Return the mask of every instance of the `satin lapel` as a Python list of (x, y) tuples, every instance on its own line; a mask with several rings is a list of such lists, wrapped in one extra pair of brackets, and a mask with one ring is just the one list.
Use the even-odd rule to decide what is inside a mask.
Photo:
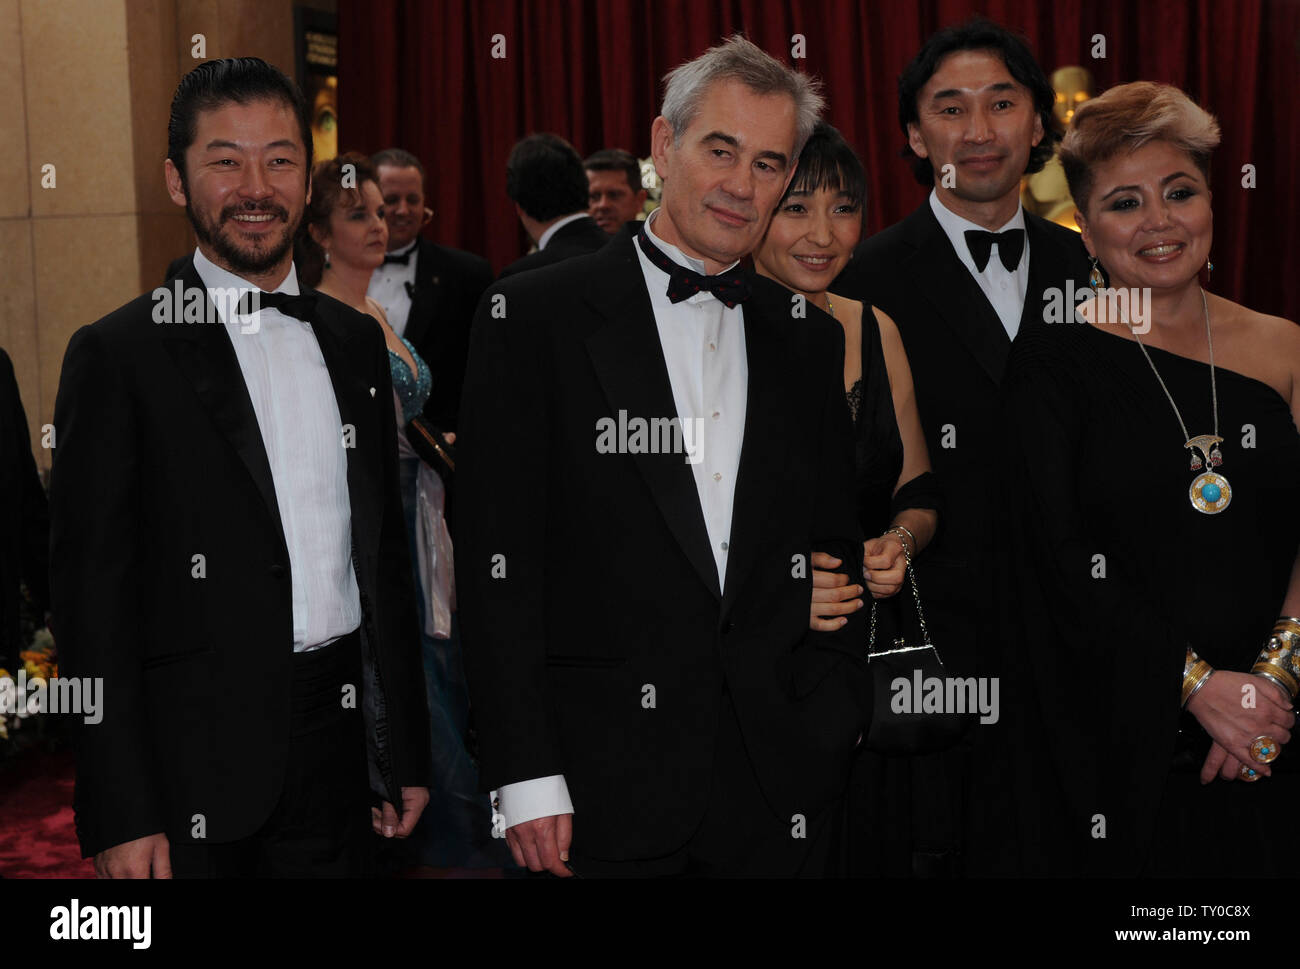
[(441, 289), (441, 279), (432, 244), (421, 238), (416, 247), (415, 291), (413, 295), (404, 337), (415, 346), (420, 347), (438, 312)]
[[(372, 456), (379, 453), (378, 443), (382, 440), (374, 399), (379, 392), (370, 368), (372, 362), (358, 338), (363, 333), (358, 324), (348, 325), (342, 317), (346, 307), (319, 293), (316, 312), (311, 323), (331, 380), (341, 421), (340, 439), (345, 449), (350, 502), (354, 517), (354, 534), (369, 536), (378, 535), (378, 522), (369, 517), (382, 507), (380, 487), (374, 476), (375, 468), (381, 466)], [(346, 432), (349, 427), (354, 431), (349, 447)], [(390, 392), (387, 413), (392, 416), (392, 401)], [(362, 316), (363, 321), (379, 326), (378, 322)], [(357, 516), (366, 516), (358, 529)]]
[(779, 489), (786, 456), (786, 426), (789, 420), (788, 393), (780, 333), (781, 320), (774, 315), (775, 307), (757, 297), (743, 304), (743, 313), (748, 372), (745, 427), (735, 492), (729, 545), (724, 610), (736, 596), (753, 565), (770, 502)]
[[(203, 293), (206, 309), (205, 322), (170, 322), (157, 324), (166, 328), (161, 339), (177, 366), (186, 377), (219, 431), (231, 444), (241, 459), (258, 490), (280, 537), (281, 548), (285, 548), (282, 525), (271, 471), (250, 396), (226, 326), (222, 324), (197, 272), (190, 261), (178, 278), (187, 294), (195, 291)], [(244, 336), (236, 330), (235, 338)]]
[[(1069, 274), (1067, 255), (1055, 242), (1038, 219), (1026, 212), (1026, 235), (1029, 246), (1029, 274), (1025, 302), (1018, 333), (1044, 322), (1044, 292), (1050, 287), (1058, 287), (1064, 300), (1066, 281)], [(1070, 314), (1078, 304), (1074, 303), (1065, 307)]]
[[(605, 323), (585, 340), (589, 355), (615, 420), (623, 410), (629, 419), (677, 418), (668, 372), (643, 275), (629, 236), (618, 238), (600, 253), (601, 270), (594, 272), (587, 298)], [(716, 564), (711, 550), (692, 468), (682, 453), (639, 453), (631, 455), (678, 544), (715, 597), (721, 599)]]
[(927, 300), (939, 316), (995, 383), (1001, 382), (1010, 348), (1010, 340), (1000, 320), (977, 283), (959, 259), (926, 201), (920, 211), (910, 217), (909, 238), (917, 248), (905, 263), (905, 269), (911, 277), (913, 290)]

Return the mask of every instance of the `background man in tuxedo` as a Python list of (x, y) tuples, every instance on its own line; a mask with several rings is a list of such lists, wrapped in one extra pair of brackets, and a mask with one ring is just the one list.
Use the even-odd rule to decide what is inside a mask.
[(584, 161), (589, 187), (589, 213), (603, 231), (612, 235), (622, 229), (626, 223), (635, 220), (644, 207), (648, 192), (642, 187), (640, 163), (634, 155), (622, 149), (610, 148), (595, 152)]
[(470, 327), (477, 302), (492, 280), (490, 264), (480, 256), (428, 241), (419, 232), (431, 213), (425, 207), (425, 168), (416, 156), (397, 147), (373, 154), (371, 162), (377, 170), (388, 229), (388, 251), (383, 265), (372, 276), (367, 294), (383, 307), (395, 332), (410, 342), (432, 370), (432, 388), (423, 415), (443, 432), (455, 432), (463, 383)]
[(587, 179), (580, 157), (570, 144), (558, 135), (542, 133), (525, 137), (513, 147), (507, 163), (507, 194), (514, 202), (521, 224), (538, 249), (505, 266), (498, 279), (601, 249), (611, 239), (587, 213), (589, 193)]
[[(311, 141), (308, 115), (297, 85), (260, 59), (206, 61), (183, 78), (172, 103), (166, 176), (172, 201), (185, 207), (199, 242), (191, 264), (179, 276), (202, 321), (148, 293), (75, 333), (67, 350), (56, 405), (56, 447), (51, 490), (53, 616), (64, 673), (103, 679), (104, 715), (79, 733), (75, 809), (81, 848), (105, 877), (349, 875), (366, 871), (368, 788), (375, 793), (372, 828), (390, 837), (410, 834), (428, 797), (429, 745), (416, 616), (398, 484), (391, 386), (385, 341), (376, 322), (321, 294), (299, 289), (290, 247), (310, 195)], [(230, 294), (262, 290), (259, 313)]]
[(49, 602), (48, 568), (49, 526), (46, 494), (32, 453), (28, 425), (12, 363), (7, 353), (0, 348), (0, 665), (11, 671), (22, 668), (19, 654), (30, 646), (20, 635), (20, 585), (26, 584), (38, 622), (44, 618)]
[[(940, 534), (925, 555), (926, 616), (949, 669), (962, 676), (995, 674), (990, 639), (995, 604), (997, 461), (1002, 441), (999, 388), (1012, 340), (1024, 329), (1044, 324), (1044, 296), (1086, 276), (1083, 248), (1076, 234), (1023, 211), (1019, 200), (1020, 178), (1043, 167), (1061, 137), (1053, 126), (1054, 90), (1024, 42), (998, 25), (979, 19), (934, 34), (899, 77), (899, 116), (916, 179), (933, 190), (912, 216), (866, 240), (836, 283), (833, 291), (875, 304), (896, 320), (907, 352), (931, 460), (944, 485), (948, 509)], [(952, 752), (919, 759), (914, 767), (915, 829), (924, 833), (928, 858), (916, 860), (918, 873), (956, 873), (969, 778), (969, 742)]]
[[(821, 874), (826, 868), (838, 798), (871, 701), (861, 682), (865, 632), (860, 612), (834, 632), (809, 632), (809, 554), (825, 540), (844, 563), (860, 562), (861, 541), (852, 500), (851, 435), (842, 382), (843, 340), (838, 324), (737, 263), (760, 239), (822, 105), (813, 84), (739, 36), (672, 71), (652, 132), (653, 156), (664, 183), (663, 203), (638, 237), (622, 232), (602, 251), (501, 282), (487, 292), (476, 317), (462, 416), (457, 574), (471, 695), (478, 710), (484, 785), (499, 790), (500, 819), (518, 863), (559, 875), (578, 874)], [(668, 437), (616, 444), (615, 424), (678, 418), (696, 437), (677, 448)]]

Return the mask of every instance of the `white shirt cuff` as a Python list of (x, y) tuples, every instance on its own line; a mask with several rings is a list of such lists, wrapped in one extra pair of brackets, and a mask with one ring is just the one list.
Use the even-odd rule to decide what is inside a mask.
[(573, 813), (573, 807), (563, 775), (551, 775), (544, 777), (503, 785), (496, 794), (499, 799), (499, 813), (504, 817), (504, 826), (508, 828), (527, 821), (549, 816)]

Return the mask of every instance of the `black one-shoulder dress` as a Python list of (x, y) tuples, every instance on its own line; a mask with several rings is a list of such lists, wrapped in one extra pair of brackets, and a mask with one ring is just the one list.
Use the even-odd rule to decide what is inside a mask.
[[(1294, 864), (1277, 829), (1300, 802), (1300, 751), (1284, 750), (1268, 779), (1200, 784), (1197, 776), (1211, 741), (1192, 716), (1180, 710), (1183, 661), (1187, 645), (1217, 669), (1247, 672), (1278, 617), (1300, 542), (1300, 438), (1287, 403), (1272, 386), (1220, 366), (1216, 369), (1222, 464), (1217, 469), (1231, 483), (1231, 502), (1217, 514), (1202, 514), (1188, 499), (1194, 472), (1175, 413), (1139, 347), (1129, 340), (1082, 323), (1036, 328), (1015, 342), (1006, 379), (1009, 561), (1002, 607), (1012, 691), (1003, 691), (1004, 708), (1011, 700), (1006, 810), (1024, 873), (1207, 876), (1281, 874)], [(1192, 436), (1213, 432), (1209, 365), (1157, 348), (1148, 349)]]

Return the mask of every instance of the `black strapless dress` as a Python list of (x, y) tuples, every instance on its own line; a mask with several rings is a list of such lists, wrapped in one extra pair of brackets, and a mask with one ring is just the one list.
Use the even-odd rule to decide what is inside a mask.
[[(1222, 367), (1216, 369), (1223, 474), (1231, 484), (1231, 503), (1217, 515), (1201, 514), (1188, 500), (1194, 473), (1177, 419), (1142, 351), (1128, 339), (1081, 324), (1062, 324), (1027, 332), (1013, 347), (1006, 383), (1008, 426), (1006, 535), (1010, 554), (1001, 609), (1008, 652), (1003, 708), (1010, 704), (1006, 817), (1016, 829), (1021, 871), (1044, 874), (1196, 875), (1279, 874), (1294, 862), (1266, 834), (1300, 802), (1300, 751), (1283, 752), (1271, 776), (1252, 784), (1217, 780), (1203, 788), (1197, 776), (1210, 742), (1193, 717), (1180, 711), (1181, 674), (1187, 645), (1217, 669), (1248, 671), (1281, 609), (1300, 542), (1300, 438), (1286, 401), (1269, 385)], [(1156, 348), (1148, 349), (1192, 436), (1213, 432), (1209, 365)]]

